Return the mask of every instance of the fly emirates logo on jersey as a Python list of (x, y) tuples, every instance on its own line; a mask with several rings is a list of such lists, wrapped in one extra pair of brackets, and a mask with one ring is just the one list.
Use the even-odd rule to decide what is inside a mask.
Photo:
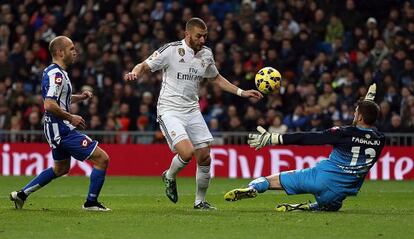
[(189, 69), (188, 73), (177, 72), (177, 79), (180, 80), (196, 81), (198, 82), (202, 80), (203, 79), (203, 75), (198, 74), (199, 70), (194, 68), (189, 68)]

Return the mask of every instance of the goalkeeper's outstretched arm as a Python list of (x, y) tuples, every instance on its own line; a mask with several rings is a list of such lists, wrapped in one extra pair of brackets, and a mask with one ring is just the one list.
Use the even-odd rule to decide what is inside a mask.
[(257, 150), (267, 145), (322, 145), (329, 144), (334, 145), (340, 141), (341, 135), (340, 128), (336, 127), (324, 131), (318, 132), (301, 132), (284, 134), (274, 133), (270, 133), (260, 126), (258, 126), (257, 129), (260, 134), (249, 134), (248, 144), (253, 147)]
[(283, 145), (318, 145), (335, 144), (338, 142), (339, 138), (339, 134), (332, 133), (330, 129), (325, 131), (317, 132), (303, 132), (289, 133), (281, 135)]

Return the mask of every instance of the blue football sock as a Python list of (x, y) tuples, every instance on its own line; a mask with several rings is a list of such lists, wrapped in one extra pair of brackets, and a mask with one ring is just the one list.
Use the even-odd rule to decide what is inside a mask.
[(89, 201), (97, 201), (97, 199), (99, 195), (105, 180), (106, 170), (100, 170), (95, 168), (94, 167), (90, 176), (90, 185), (88, 194), (87, 199)]
[(53, 170), (53, 168), (48, 168), (42, 172), (37, 176), (23, 188), (23, 192), (27, 195), (29, 195), (42, 187), (46, 185), (55, 178), (56, 178), (56, 176)]
[(257, 192), (262, 193), (268, 190), (270, 186), (270, 184), (268, 180), (264, 177), (260, 177), (255, 179), (248, 184), (248, 186), (253, 188), (257, 190)]

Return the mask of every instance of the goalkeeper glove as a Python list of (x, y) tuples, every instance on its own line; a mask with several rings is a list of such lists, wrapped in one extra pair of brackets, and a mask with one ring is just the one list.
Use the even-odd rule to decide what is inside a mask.
[(372, 84), (369, 88), (364, 100), (369, 100), (374, 101), (375, 96), (376, 92), (376, 84), (374, 84), (376, 83)]
[(251, 147), (256, 149), (257, 150), (267, 145), (283, 144), (283, 142), (282, 135), (278, 133), (272, 133), (272, 134), (266, 131), (263, 127), (259, 126), (258, 125), (257, 130), (260, 134), (254, 133), (256, 134), (249, 134), (248, 141), (247, 141), (250, 146)]

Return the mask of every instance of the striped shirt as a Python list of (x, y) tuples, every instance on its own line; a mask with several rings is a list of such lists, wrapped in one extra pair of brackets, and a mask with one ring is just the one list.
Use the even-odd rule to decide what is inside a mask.
[[(42, 82), (42, 96), (43, 100), (48, 99), (46, 98), (55, 100), (61, 109), (67, 112), (70, 112), (72, 89), (71, 83), (69, 78), (67, 72), (54, 63), (49, 66), (43, 71)], [(63, 120), (46, 111), (44, 121), (44, 132), (47, 140), (51, 147), (54, 148), (59, 145), (62, 136), (67, 134), (76, 127), (70, 124), (68, 120)]]

